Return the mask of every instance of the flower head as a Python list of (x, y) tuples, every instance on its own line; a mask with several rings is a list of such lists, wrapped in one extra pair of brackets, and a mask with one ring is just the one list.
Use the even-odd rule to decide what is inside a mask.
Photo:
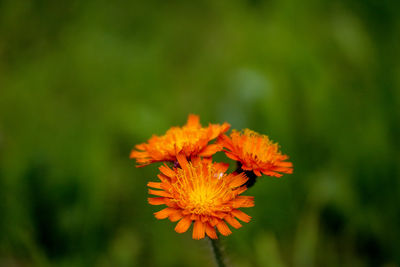
[(217, 152), (222, 150), (222, 146), (219, 144), (209, 144), (209, 142), (227, 131), (231, 127), (227, 122), (221, 125), (217, 124), (211, 124), (207, 127), (202, 127), (199, 121), (199, 116), (193, 115), (189, 115), (186, 125), (182, 127), (173, 127), (168, 130), (164, 136), (154, 136), (149, 139), (148, 142), (137, 145), (130, 155), (130, 158), (135, 158), (140, 168), (154, 162), (167, 161), (175, 161), (178, 154), (183, 154), (187, 157), (196, 156), (210, 157)]
[(291, 162), (287, 162), (288, 156), (283, 154), (279, 151), (279, 147), (277, 143), (273, 143), (266, 135), (262, 135), (248, 129), (243, 130), (245, 131), (239, 132), (234, 130), (229, 137), (225, 135), (219, 136), (219, 143), (223, 145), (226, 148), (225, 153), (228, 157), (240, 163), (243, 170), (248, 171), (253, 171), (257, 176), (261, 176), (261, 172), (269, 176), (281, 177), (283, 173), (292, 173), (293, 171)]
[(212, 240), (217, 238), (216, 227), (222, 235), (227, 235), (232, 234), (226, 222), (235, 228), (242, 227), (237, 218), (247, 223), (252, 218), (237, 208), (254, 206), (254, 202), (253, 197), (247, 196), (239, 196), (248, 189), (243, 185), (248, 179), (243, 173), (239, 174), (225, 174), (228, 167), (226, 164), (218, 163), (212, 163), (210, 159), (200, 159), (200, 157), (192, 157), (191, 162), (188, 162), (184, 154), (178, 154), (177, 159), (180, 167), (171, 169), (165, 165), (159, 168), (161, 172), (159, 176), (160, 182), (149, 182), (148, 187), (161, 190), (149, 189), (149, 193), (158, 197), (149, 198), (149, 203), (153, 205), (164, 205), (168, 206), (155, 214), (156, 219), (163, 219), (168, 218), (172, 221), (179, 221), (174, 230), (179, 233), (186, 232), (194, 221), (193, 234), (193, 239), (203, 239), (206, 233)]

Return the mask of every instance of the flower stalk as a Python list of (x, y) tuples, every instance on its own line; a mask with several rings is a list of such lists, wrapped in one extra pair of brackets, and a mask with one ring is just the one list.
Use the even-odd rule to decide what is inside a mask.
[(226, 267), (224, 254), (223, 253), (221, 245), (220, 239), (214, 239), (208, 238), (209, 240), (214, 257), (215, 262), (218, 267)]

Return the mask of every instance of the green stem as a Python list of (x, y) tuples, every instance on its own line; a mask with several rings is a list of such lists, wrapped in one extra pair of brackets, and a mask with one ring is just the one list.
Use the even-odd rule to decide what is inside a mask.
[(223, 255), (221, 246), (220, 239), (213, 239), (209, 238), (210, 242), (213, 252), (216, 263), (218, 267), (226, 267), (224, 260), (224, 256)]

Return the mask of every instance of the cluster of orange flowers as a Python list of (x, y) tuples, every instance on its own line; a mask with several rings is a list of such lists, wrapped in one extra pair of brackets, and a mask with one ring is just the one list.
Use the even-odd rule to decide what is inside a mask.
[[(153, 205), (166, 205), (167, 207), (155, 213), (156, 219), (163, 219), (167, 218), (173, 222), (179, 221), (174, 230), (179, 233), (186, 232), (194, 221), (193, 239), (202, 239), (206, 235), (213, 239), (217, 238), (217, 230), (224, 236), (231, 234), (228, 224), (235, 228), (241, 228), (241, 224), (237, 219), (243, 222), (249, 222), (251, 217), (238, 209), (254, 206), (254, 197), (241, 195), (256, 181), (256, 177), (264, 174), (270, 176), (281, 177), (283, 173), (292, 173), (292, 163), (285, 161), (289, 157), (282, 154), (279, 150), (278, 144), (272, 142), (268, 137), (247, 129), (241, 132), (233, 130), (229, 136), (225, 134), (230, 128), (229, 124), (211, 124), (207, 127), (202, 127), (197, 115), (189, 115), (187, 123), (182, 127), (172, 127), (162, 136), (152, 136), (147, 143), (138, 144), (129, 156), (135, 158), (140, 168), (155, 162), (165, 162), (160, 168), (159, 182), (148, 182), (149, 194), (156, 196), (148, 199), (149, 203)], [(212, 161), (212, 156), (218, 151), (224, 151), (227, 157), (237, 161), (239, 167), (232, 173), (226, 174), (229, 165), (225, 163), (216, 163)], [(215, 138), (216, 142), (209, 144)]]

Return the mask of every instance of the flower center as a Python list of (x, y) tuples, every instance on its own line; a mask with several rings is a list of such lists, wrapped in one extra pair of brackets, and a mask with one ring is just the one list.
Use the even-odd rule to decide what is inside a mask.
[(206, 214), (215, 209), (215, 200), (216, 196), (214, 190), (209, 190), (212, 188), (201, 187), (197, 187), (199, 188), (194, 188), (193, 191), (188, 194), (188, 198), (190, 205), (189, 203), (188, 207), (193, 213), (198, 214)]
[(209, 215), (216, 211), (222, 211), (226, 209), (223, 204), (224, 203), (223, 199), (225, 198), (229, 199), (229, 194), (231, 194), (230, 188), (227, 190), (224, 180), (219, 178), (215, 171), (211, 166), (204, 168), (199, 166), (195, 167), (190, 163), (186, 171), (179, 169), (177, 175), (177, 181), (174, 186), (179, 193), (176, 198), (177, 203), (183, 208), (194, 214), (205, 215)]

